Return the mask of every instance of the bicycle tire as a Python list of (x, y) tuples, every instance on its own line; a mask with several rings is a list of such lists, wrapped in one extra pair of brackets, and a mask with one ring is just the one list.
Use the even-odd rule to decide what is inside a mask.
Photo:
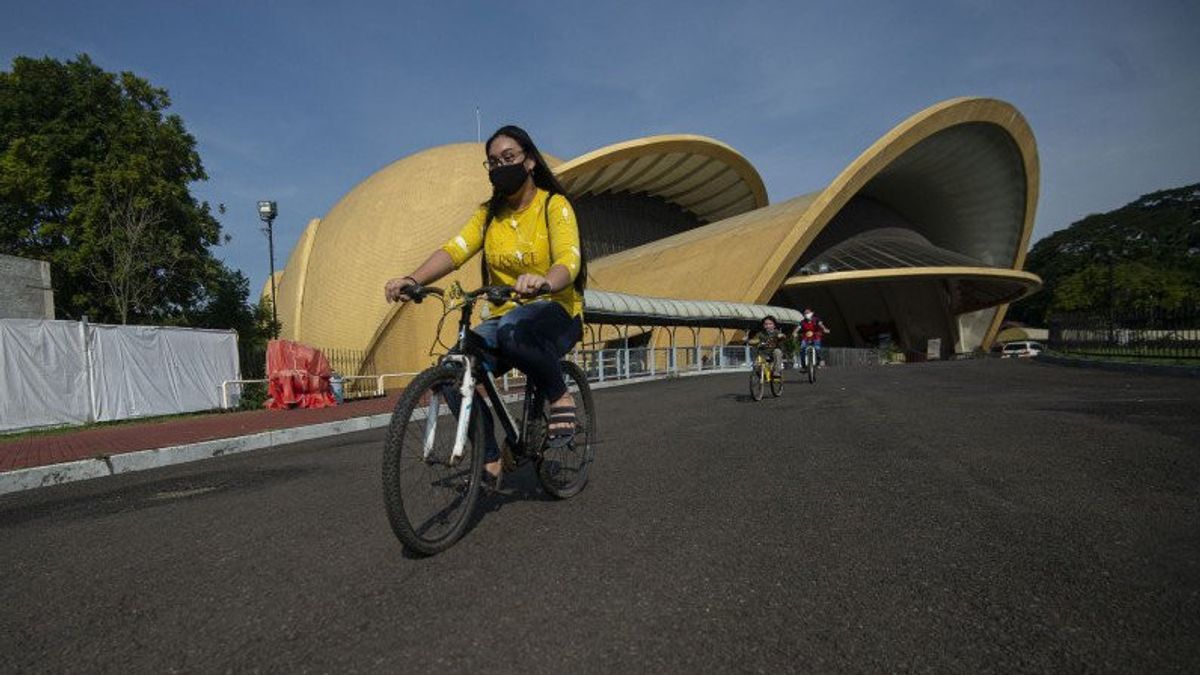
[[(473, 513), (479, 494), (483, 468), (483, 414), (478, 405), (473, 406), (462, 460), (452, 466), (448, 461), (455, 441), (457, 418), (451, 411), (444, 392), (457, 389), (461, 385), (462, 365), (447, 363), (424, 370), (406, 388), (396, 404), (386, 438), (383, 457), (382, 475), (385, 509), (394, 534), (411, 552), (424, 556), (433, 555), (449, 548), (462, 536)], [(430, 401), (436, 398), (438, 402), (430, 428)], [(430, 443), (430, 454), (425, 458), (426, 438)]]
[(750, 393), (754, 401), (761, 401), (764, 396), (764, 384), (761, 364), (757, 363), (752, 367), (750, 378)]
[(778, 397), (782, 394), (784, 383), (784, 373), (786, 370), (780, 363), (779, 372), (777, 376), (773, 373), (770, 377), (770, 389), (773, 397)]
[(806, 370), (809, 383), (815, 383), (816, 379), (817, 362), (816, 349), (810, 346), (806, 350)]
[[(536, 461), (536, 472), (540, 483), (547, 492), (558, 499), (571, 498), (583, 490), (589, 479), (590, 468), (594, 460), (594, 445), (597, 433), (597, 422), (592, 394), (585, 372), (573, 362), (564, 360), (561, 364), (564, 376), (576, 405), (576, 433), (572, 443), (560, 448), (546, 448), (544, 436), (537, 445), (541, 450)], [(545, 415), (549, 411), (546, 405), (542, 411)]]

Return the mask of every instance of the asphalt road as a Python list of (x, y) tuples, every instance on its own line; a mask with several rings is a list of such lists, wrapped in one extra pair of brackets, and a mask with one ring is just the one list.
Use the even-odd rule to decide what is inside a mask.
[(789, 384), (780, 399), (751, 402), (741, 375), (686, 378), (597, 391), (602, 437), (591, 485), (576, 500), (546, 501), (531, 474), (521, 475), (516, 495), (490, 498), (478, 523), (455, 548), (429, 560), (408, 559), (388, 528), (378, 482), (383, 432), (367, 432), (172, 468), (0, 497), (0, 672), (78, 671), (497, 672), (888, 671), (1199, 671), (1200, 662), (1200, 382), (1006, 361), (983, 361), (823, 371), (817, 385)]

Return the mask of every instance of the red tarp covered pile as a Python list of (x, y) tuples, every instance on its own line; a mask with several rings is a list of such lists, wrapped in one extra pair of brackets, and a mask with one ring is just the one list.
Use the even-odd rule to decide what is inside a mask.
[(268, 397), (265, 404), (267, 408), (279, 410), (295, 407), (306, 408), (320, 408), (337, 405), (330, 386), (331, 368), (326, 358), (320, 350), (295, 342), (284, 340), (273, 340), (268, 343), (267, 354)]

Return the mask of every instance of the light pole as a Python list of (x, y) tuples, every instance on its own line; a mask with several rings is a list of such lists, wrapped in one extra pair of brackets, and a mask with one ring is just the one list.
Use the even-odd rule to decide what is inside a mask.
[(272, 314), (272, 334), (274, 338), (278, 338), (279, 323), (277, 318), (276, 301), (276, 288), (273, 246), (273, 221), (277, 215), (276, 201), (258, 201), (258, 211), (260, 219), (266, 223), (266, 231), (268, 239), (269, 248)]

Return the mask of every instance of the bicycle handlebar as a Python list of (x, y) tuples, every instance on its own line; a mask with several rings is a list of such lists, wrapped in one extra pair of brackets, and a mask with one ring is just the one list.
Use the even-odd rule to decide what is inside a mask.
[(444, 289), (434, 286), (424, 286), (415, 283), (405, 287), (402, 291), (407, 296), (415, 303), (420, 304), (424, 300), (427, 295), (431, 295), (444, 296)]
[[(471, 300), (484, 296), (493, 303), (498, 304), (523, 297), (518, 294), (512, 285), (487, 285), (472, 291), (464, 291), (464, 297)], [(409, 296), (415, 303), (420, 304), (427, 295), (445, 296), (445, 290), (439, 287), (431, 286), (422, 286), (418, 284), (412, 284), (404, 288), (404, 294)], [(551, 286), (547, 282), (539, 288), (537, 293), (528, 298), (551, 294)]]

